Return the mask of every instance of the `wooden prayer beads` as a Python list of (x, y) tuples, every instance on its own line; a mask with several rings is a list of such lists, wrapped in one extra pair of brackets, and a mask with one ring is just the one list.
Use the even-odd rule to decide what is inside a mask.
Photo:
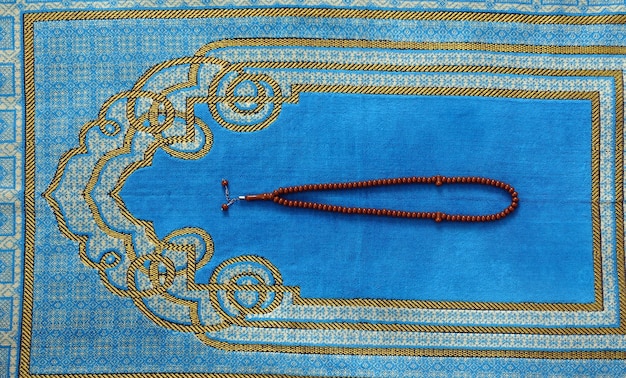
[[(472, 176), (458, 177), (448, 177), (439, 175), (430, 177), (418, 176), (337, 183), (309, 184), (280, 188), (268, 193), (240, 196), (236, 199), (230, 199), (228, 192), (228, 183), (225, 179), (222, 182), (228, 202), (221, 207), (225, 212), (237, 199), (241, 200), (252, 201), (258, 200), (269, 201), (285, 206), (348, 214), (368, 215), (420, 219), (431, 219), (437, 222), (445, 221), (456, 222), (488, 222), (502, 219), (514, 211), (519, 203), (518, 194), (512, 186), (504, 182), (492, 179)], [(439, 186), (446, 184), (475, 184), (491, 186), (505, 190), (511, 195), (511, 202), (509, 206), (498, 213), (486, 215), (473, 215), (449, 214), (442, 212), (430, 212), (408, 211), (359, 207), (351, 207), (288, 199), (283, 196), (291, 194), (314, 191), (343, 190), (394, 185), (406, 185), (408, 184), (432, 184)]]

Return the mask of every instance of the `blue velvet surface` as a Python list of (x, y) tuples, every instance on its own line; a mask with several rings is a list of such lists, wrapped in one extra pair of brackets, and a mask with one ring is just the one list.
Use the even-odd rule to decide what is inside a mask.
[[(266, 257), (278, 267), (286, 284), (300, 286), (304, 297), (337, 298), (381, 298), (502, 302), (561, 302), (584, 303), (593, 301), (593, 281), (591, 212), (590, 105), (589, 101), (531, 100), (496, 98), (356, 95), (304, 93), (297, 105), (286, 105), (277, 121), (265, 130), (253, 133), (234, 133), (216, 125), (203, 105), (195, 109), (214, 132), (214, 146), (207, 156), (197, 161), (178, 160), (158, 151), (152, 165), (133, 174), (123, 188), (122, 197), (135, 217), (152, 220), (160, 237), (182, 226), (199, 226), (210, 232), (215, 242), (216, 255), (221, 257), (197, 275), (198, 282), (207, 282), (207, 274), (223, 259), (243, 254), (256, 254)], [(284, 186), (309, 183), (434, 174), (484, 176), (508, 182), (519, 191), (521, 207), (503, 221), (481, 224), (465, 224), (346, 215), (286, 208), (269, 203), (239, 203), (226, 213), (219, 210), (224, 198), (219, 179), (228, 178), (233, 194), (260, 193)], [(482, 186), (407, 186), (300, 195), (307, 198), (329, 203), (425, 211), (478, 214), (496, 212), (509, 205), (510, 198), (505, 191)]]

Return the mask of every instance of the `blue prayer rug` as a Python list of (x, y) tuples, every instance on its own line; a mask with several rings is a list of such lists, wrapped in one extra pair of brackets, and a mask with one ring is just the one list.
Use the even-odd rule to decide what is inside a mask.
[(356, 1), (117, 1), (58, 1), (0, 0), (0, 377), (75, 377), (460, 376), (554, 376), (613, 377), (626, 374), (626, 288), (624, 238), (624, 71), (626, 67), (626, 4), (621, 0)]

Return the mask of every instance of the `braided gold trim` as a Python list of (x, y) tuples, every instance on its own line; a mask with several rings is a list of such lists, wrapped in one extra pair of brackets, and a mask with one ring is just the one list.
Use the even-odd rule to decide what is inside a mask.
[(408, 20), (441, 21), (462, 21), (537, 24), (543, 25), (550, 24), (579, 25), (614, 24), (626, 24), (626, 15), (602, 15), (580, 16), (556, 15), (538, 15), (507, 13), (488, 13), (444, 11), (432, 12), (355, 9), (317, 8), (240, 8), (238, 9), (196, 9), (174, 10), (141, 10), (45, 12), (25, 14), (25, 23), (40, 21), (75, 20), (100, 20), (149, 18), (153, 19), (198, 18), (289, 17), (328, 18), (354, 18)]
[(35, 120), (34, 51), (34, 24), (30, 22), (24, 22), (24, 82), (25, 104), (25, 150), (24, 167), (25, 171), (24, 178), (24, 210), (25, 214), (24, 235), (24, 279), (23, 283), (24, 291), (22, 305), (22, 330), (20, 343), (19, 366), (19, 375), (25, 377), (30, 376), (29, 370), (33, 304), (35, 231), (35, 130), (34, 126)]
[[(368, 306), (425, 308), (442, 309), (473, 309), (545, 311), (599, 311), (603, 308), (600, 236), (599, 202), (592, 209), (594, 277), (594, 302), (586, 304), (511, 303), (451, 302), (418, 301), (410, 300), (342, 299), (331, 300), (321, 299), (294, 298), (294, 304), (342, 306)], [(298, 103), (299, 94), (303, 92), (327, 92), (376, 94), (451, 95), (549, 99), (589, 99), (592, 103), (592, 125), (593, 143), (599, 143), (600, 122), (599, 113), (600, 100), (597, 95), (590, 93), (572, 92), (530, 91), (487, 89), (395, 87), (359, 87), (343, 85), (331, 86), (293, 84), (291, 96), (287, 98), (273, 97), (276, 102)], [(621, 72), (615, 71), (523, 69), (500, 67), (468, 66), (400, 66), (399, 72), (481, 72), (544, 76), (570, 76), (617, 77)], [(342, 70), (374, 70), (396, 72), (397, 66), (386, 65), (317, 63), (313, 62), (292, 63), (261, 62), (247, 64), (246, 67), (257, 68), (282, 68)], [(127, 208), (119, 194), (126, 180), (136, 169), (150, 164), (150, 153), (147, 159), (130, 166), (123, 173), (111, 194), (124, 216), (134, 224), (145, 228), (153, 243), (160, 243), (151, 223), (135, 218)], [(599, 201), (599, 149), (595, 147), (592, 151), (592, 186), (597, 193), (592, 196), (592, 201)], [(194, 104), (224, 101), (225, 97), (190, 97), (188, 101), (188, 108), (193, 109)], [(108, 233), (108, 228), (103, 221), (95, 201), (88, 195), (87, 200), (97, 219), (98, 225)], [(104, 166), (104, 162), (93, 173), (90, 183), (85, 190), (89, 194), (95, 186), (99, 172)], [(106, 160), (127, 152), (129, 146), (122, 149), (112, 151)], [(191, 74), (189, 81), (176, 87), (188, 87), (198, 78)], [(265, 122), (247, 130), (255, 130), (265, 126)], [(237, 101), (253, 100), (250, 98), (236, 98)], [(216, 121), (226, 127), (219, 117), (215, 117)], [(120, 238), (118, 234), (111, 230), (111, 236)], [(235, 69), (242, 68), (244, 64), (236, 64)], [(147, 81), (144, 75), (138, 83)], [(290, 42), (304, 43), (304, 39)], [(59, 177), (64, 167), (59, 166)], [(536, 332), (543, 332), (544, 328), (540, 328)], [(202, 54), (207, 50), (201, 48)], [(615, 92), (623, 90), (618, 87)], [(618, 124), (624, 120), (617, 119)], [(160, 69), (167, 66), (159, 65)], [(182, 61), (177, 59), (178, 64)]]

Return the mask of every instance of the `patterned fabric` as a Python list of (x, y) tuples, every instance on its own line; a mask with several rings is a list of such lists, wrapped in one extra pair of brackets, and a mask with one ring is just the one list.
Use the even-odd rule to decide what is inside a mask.
[[(626, 377), (626, 285), (624, 245), (624, 70), (626, 66), (626, 4), (621, 1), (522, 0), (450, 1), (184, 1), (0, 1), (0, 377), (73, 376), (95, 377), (264, 376), (493, 376)], [(512, 184), (520, 196), (519, 208), (504, 219), (478, 223), (339, 214), (242, 200), (223, 212), (224, 195), (220, 180), (227, 177), (232, 194), (262, 193), (292, 185), (434, 175), (488, 177)], [(480, 216), (499, 211), (511, 201), (507, 192), (491, 186), (465, 185), (403, 185), (301, 194), (300, 199), (340, 205)]]

